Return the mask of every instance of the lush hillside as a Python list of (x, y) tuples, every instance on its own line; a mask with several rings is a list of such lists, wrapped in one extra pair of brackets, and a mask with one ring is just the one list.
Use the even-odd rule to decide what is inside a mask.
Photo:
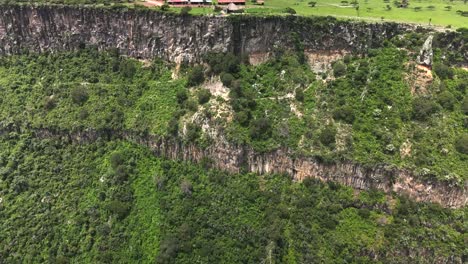
[[(433, 71), (416, 66), (415, 57), (426, 36), (418, 34), (409, 34), (386, 42), (385, 47), (362, 55), (355, 54), (333, 57), (335, 62), (317, 67), (298, 41), (292, 52), (278, 48), (270, 60), (255, 66), (231, 54), (209, 54), (202, 65), (173, 65), (160, 61), (139, 61), (119, 56), (118, 51), (99, 52), (91, 47), (72, 52), (7, 56), (0, 58), (0, 199), (0, 263), (131, 263), (367, 263), (462, 263), (466, 261), (466, 206), (459, 209), (445, 209), (436, 204), (416, 203), (402, 196), (375, 190), (359, 191), (333, 183), (322, 183), (313, 179), (295, 182), (283, 175), (230, 174), (212, 169), (209, 158), (198, 164), (165, 160), (156, 156), (145, 146), (112, 137), (117, 132), (145, 136), (172, 138), (173, 142), (195, 144), (203, 149), (219, 139), (234, 145), (248, 145), (260, 153), (287, 147), (293, 155), (313, 156), (323, 163), (347, 160), (371, 167), (383, 164), (415, 171), (417, 177), (464, 189), (467, 180), (468, 130), (467, 70), (456, 66), (461, 59), (459, 54), (436, 48)], [(85, 135), (100, 130), (105, 136), (95, 139)]]
[(204, 167), (158, 159), (142, 147), (119, 141), (100, 141), (88, 144), (75, 144), (55, 139), (38, 139), (26, 134), (8, 133), (0, 137), (1, 190), (0, 217), (0, 258), (3, 263), (25, 262), (30, 263), (127, 263), (131, 262), (150, 263), (191, 263), (195, 260), (202, 263), (257, 263), (261, 262), (294, 263), (321, 263), (364, 262), (405, 263), (409, 262), (430, 263), (434, 260), (460, 264), (466, 253), (466, 209), (450, 210), (433, 205), (416, 204), (401, 197), (391, 197), (375, 191), (355, 192), (350, 188), (308, 180), (303, 183), (293, 183), (286, 177), (279, 175), (231, 175)]
[(347, 55), (317, 75), (310, 69), (302, 52), (279, 52), (276, 58), (257, 66), (246, 65), (232, 55), (213, 54), (207, 57), (205, 66), (181, 67), (178, 79), (171, 79), (171, 66), (160, 62), (139, 62), (119, 57), (117, 53), (99, 53), (90, 48), (76, 52), (45, 55), (27, 55), (0, 58), (0, 84), (3, 94), (0, 113), (2, 128), (11, 126), (76, 131), (89, 129), (100, 130), (122, 130), (168, 137), (176, 137), (205, 146), (223, 134), (230, 143), (250, 145), (261, 153), (285, 146), (302, 155), (314, 156), (326, 161), (349, 160), (370, 166), (383, 163), (413, 170), (421, 177), (454, 183), (462, 186), (467, 176), (466, 160), (467, 156), (467, 103), (466, 88), (468, 72), (459, 68), (447, 66), (449, 62), (436, 58), (432, 80), (425, 79), (427, 73), (417, 67), (406, 50), (400, 50), (389, 42), (389, 47), (370, 51), (366, 57)]

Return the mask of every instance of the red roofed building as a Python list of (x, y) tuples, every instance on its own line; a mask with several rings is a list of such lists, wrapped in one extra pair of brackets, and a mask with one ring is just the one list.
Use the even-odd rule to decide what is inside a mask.
[(246, 4), (246, 0), (218, 0), (218, 4), (221, 5), (227, 5), (231, 3), (237, 4), (240, 5), (244, 5)]
[(168, 4), (173, 5), (182, 5), (180, 4), (185, 5), (189, 3), (189, 1), (187, 0), (168, 0), (168, 2), (167, 0)]

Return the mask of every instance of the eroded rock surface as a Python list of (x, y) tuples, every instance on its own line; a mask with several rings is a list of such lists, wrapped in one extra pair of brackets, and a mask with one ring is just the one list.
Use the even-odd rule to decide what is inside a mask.
[(380, 46), (383, 41), (408, 30), (410, 26), (402, 24), (390, 23), (369, 24), (341, 21), (329, 18), (281, 17), (227, 17), (183, 16), (146, 10), (114, 10), (85, 7), (59, 6), (0, 6), (0, 54), (9, 54), (18, 53), (25, 49), (39, 52), (76, 49), (85, 45), (93, 45), (100, 49), (119, 48), (123, 54), (137, 58), (148, 59), (159, 57), (175, 62), (195, 62), (200, 60), (202, 55), (211, 52), (232, 52), (240, 55), (261, 54), (265, 56), (273, 54), (278, 48), (294, 49), (299, 40), (307, 51), (332, 51), (340, 50), (349, 51), (366, 51), (367, 49)]
[(386, 165), (379, 165), (371, 167), (366, 167), (350, 161), (339, 161), (332, 163), (326, 163), (311, 157), (293, 155), (289, 150), (284, 148), (265, 153), (259, 153), (247, 146), (231, 144), (221, 138), (214, 140), (213, 144), (206, 148), (201, 148), (193, 144), (184, 143), (178, 140), (161, 138), (154, 136), (143, 136), (127, 131), (95, 131), (89, 130), (70, 133), (66, 131), (56, 131), (45, 129), (36, 129), (33, 134), (39, 138), (58, 138), (64, 141), (77, 143), (81, 144), (99, 139), (124, 139), (147, 147), (152, 150), (155, 155), (171, 159), (199, 163), (207, 160), (211, 161), (213, 167), (232, 173), (249, 172), (261, 174), (276, 173), (289, 175), (294, 180), (301, 181), (307, 178), (315, 178), (324, 181), (334, 181), (361, 190), (378, 189), (388, 193), (396, 192), (401, 195), (405, 195), (417, 201), (437, 203), (445, 207), (458, 208), (466, 206), (468, 201), (468, 185), (458, 186), (441, 182), (433, 182), (416, 177), (411, 171)]
[(432, 66), (433, 58), (433, 48), (432, 50), (433, 35), (430, 35), (426, 40), (422, 47), (420, 51), (420, 53), (417, 59), (417, 62), (418, 64), (430, 67)]

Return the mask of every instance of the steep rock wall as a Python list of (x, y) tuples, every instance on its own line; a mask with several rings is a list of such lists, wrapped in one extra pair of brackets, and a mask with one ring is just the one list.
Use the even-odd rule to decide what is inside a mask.
[[(271, 173), (288, 174), (293, 180), (301, 181), (307, 178), (315, 178), (324, 181), (334, 181), (361, 190), (378, 189), (388, 193), (396, 192), (401, 195), (405, 195), (417, 201), (437, 203), (445, 207), (458, 208), (466, 206), (468, 201), (468, 186), (455, 186), (445, 183), (422, 180), (414, 176), (410, 170), (400, 169), (389, 166), (381, 165), (370, 168), (348, 161), (339, 161), (332, 163), (325, 163), (311, 157), (295, 156), (286, 149), (280, 149), (267, 153), (259, 153), (246, 146), (234, 145), (223, 140), (215, 140), (213, 144), (204, 149), (192, 144), (172, 139), (164, 139), (148, 135), (144, 136), (127, 131), (96, 131), (92, 130), (71, 132), (65, 131), (56, 131), (48, 129), (37, 129), (32, 131), (37, 138), (58, 138), (66, 142), (84, 143), (102, 139), (121, 139), (145, 146), (152, 150), (155, 155), (171, 159), (199, 163), (205, 160), (209, 160), (214, 168), (233, 173), (244, 172), (251, 172), (261, 174)], [(1, 132), (7, 132), (12, 130), (4, 130)], [(21, 133), (26, 131), (16, 130)]]
[(265, 54), (273, 52), (277, 47), (286, 48), (294, 48), (299, 39), (305, 50), (331, 50), (364, 51), (372, 47), (379, 47), (384, 40), (412, 29), (409, 25), (390, 23), (381, 23), (371, 24), (341, 21), (332, 18), (281, 17), (259, 17), (241, 16), (229, 17), (183, 16), (147, 10), (131, 9), (112, 10), (101, 8), (62, 6), (0, 6), (0, 54), (11, 54), (18, 53), (25, 49), (39, 52), (77, 49), (84, 45), (93, 45), (100, 49), (119, 48), (123, 54), (138, 58), (150, 59), (160, 57), (175, 62), (195, 62), (200, 60), (201, 55), (210, 52), (233, 52), (240, 55)]

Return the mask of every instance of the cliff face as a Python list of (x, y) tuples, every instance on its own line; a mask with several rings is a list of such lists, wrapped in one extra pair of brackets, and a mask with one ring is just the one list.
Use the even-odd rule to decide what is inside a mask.
[(267, 153), (258, 153), (248, 147), (234, 145), (222, 140), (217, 140), (207, 148), (203, 149), (193, 144), (187, 144), (180, 141), (159, 138), (151, 136), (143, 136), (123, 131), (84, 131), (71, 133), (64, 131), (55, 131), (43, 129), (34, 131), (35, 136), (41, 138), (48, 138), (55, 137), (67, 142), (84, 143), (100, 139), (124, 139), (147, 147), (153, 151), (155, 155), (171, 159), (195, 162), (209, 161), (212, 167), (233, 173), (244, 172), (251, 172), (260, 174), (271, 173), (287, 174), (294, 180), (300, 181), (306, 178), (315, 178), (324, 181), (334, 181), (361, 190), (378, 189), (388, 193), (396, 192), (401, 195), (405, 195), (417, 201), (438, 203), (445, 207), (458, 208), (466, 206), (468, 201), (468, 186), (452, 186), (446, 183), (424, 181), (417, 178), (408, 170), (398, 169), (383, 165), (370, 168), (348, 161), (338, 161), (334, 163), (324, 163), (310, 157), (294, 156), (286, 149), (280, 149)]
[[(72, 7), (62, 7), (0, 6), (0, 55), (19, 53), (24, 49), (40, 52), (77, 49), (83, 45), (93, 45), (100, 49), (119, 48), (122, 53), (133, 57), (148, 59), (159, 57), (178, 63), (183, 61), (192, 62), (200, 61), (202, 55), (211, 52), (225, 52), (230, 51), (240, 55), (257, 55), (273, 53), (277, 47), (293, 49), (300, 41), (306, 51), (333, 51), (338, 50), (363, 52), (372, 47), (379, 47), (384, 40), (412, 29), (407, 25), (391, 23), (375, 24), (353, 23), (324, 18), (278, 17), (261, 18), (255, 17), (184, 17), (144, 10), (113, 10)], [(65, 140), (81, 142), (112, 136), (147, 146), (156, 154), (167, 158), (198, 162), (207, 158), (212, 161), (214, 167), (231, 172), (245, 171), (259, 173), (286, 173), (296, 180), (301, 180), (310, 177), (328, 181), (335, 181), (359, 189), (377, 188), (387, 192), (395, 192), (408, 195), (418, 201), (435, 202), (447, 207), (466, 207), (468, 186), (459, 187), (419, 180), (408, 171), (381, 166), (367, 168), (351, 162), (324, 163), (308, 157), (295, 157), (286, 149), (281, 149), (268, 153), (257, 153), (249, 147), (232, 145), (221, 139), (206, 149), (172, 140), (166, 140), (148, 136), (144, 137), (122, 131), (100, 132), (93, 131), (72, 133), (41, 130), (36, 132), (37, 137), (59, 137)]]
[(241, 55), (266, 54), (272, 52), (276, 47), (293, 48), (299, 39), (306, 50), (331, 50), (364, 51), (369, 48), (380, 46), (384, 40), (411, 29), (407, 25), (392, 23), (372, 24), (344, 22), (329, 18), (275, 17), (264, 18), (254, 17), (220, 17), (180, 16), (145, 10), (114, 10), (90, 8), (49, 6), (34, 7), (30, 6), (0, 6), (0, 54), (8, 54), (19, 53), (23, 49), (41, 52), (61, 50), (72, 50), (84, 45), (94, 45), (100, 49), (119, 48), (123, 54), (138, 58), (150, 59), (160, 57), (175, 62), (187, 61), (191, 62), (198, 61), (202, 55), (208, 52), (232, 52)]

